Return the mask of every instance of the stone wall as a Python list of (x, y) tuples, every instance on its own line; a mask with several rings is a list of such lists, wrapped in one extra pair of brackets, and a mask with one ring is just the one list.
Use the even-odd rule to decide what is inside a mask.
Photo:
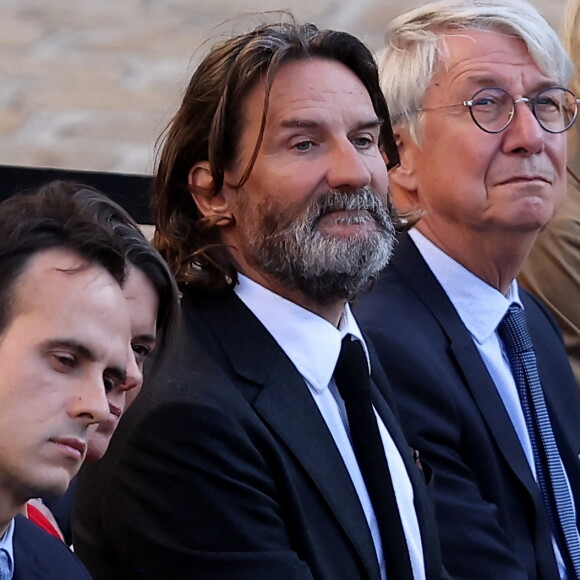
[[(137, 173), (152, 172), (154, 165), (154, 143), (177, 106), (183, 89), (203, 49), (200, 45), (208, 38), (217, 38), (234, 30), (245, 30), (260, 19), (237, 16), (248, 12), (290, 7), (301, 20), (310, 20), (321, 26), (347, 30), (359, 36), (374, 48), (380, 47), (385, 23), (395, 14), (421, 2), (412, 0), (0, 0), (0, 164), (10, 164)], [(554, 26), (558, 26), (564, 0), (534, 0), (534, 4), (539, 7)]]

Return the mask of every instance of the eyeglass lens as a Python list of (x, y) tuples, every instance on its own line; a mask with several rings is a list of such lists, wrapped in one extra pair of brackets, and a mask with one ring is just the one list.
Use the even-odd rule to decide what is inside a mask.
[[(551, 87), (540, 92), (526, 103), (531, 107), (534, 115), (543, 129), (552, 133), (557, 133), (565, 131), (573, 124), (577, 114), (577, 105), (575, 95), (570, 91), (562, 87)], [(497, 87), (480, 89), (467, 103), (470, 107), (471, 115), (478, 126), (485, 131), (493, 133), (501, 131), (507, 127), (513, 118), (515, 110), (515, 102), (511, 94), (504, 89)]]

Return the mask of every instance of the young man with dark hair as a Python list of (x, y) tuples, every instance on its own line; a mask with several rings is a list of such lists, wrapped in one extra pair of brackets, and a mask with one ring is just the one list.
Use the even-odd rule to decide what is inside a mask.
[(38, 578), (44, 580), (77, 580), (91, 577), (67, 547), (18, 514), (30, 498), (63, 494), (86, 455), (88, 427), (109, 417), (107, 393), (123, 382), (130, 339), (130, 328), (126, 305), (120, 284), (124, 277), (125, 261), (113, 234), (95, 221), (76, 213), (67, 192), (57, 187), (41, 196), (35, 193), (17, 195), (0, 204), (0, 403), (0, 574), (1, 580)]

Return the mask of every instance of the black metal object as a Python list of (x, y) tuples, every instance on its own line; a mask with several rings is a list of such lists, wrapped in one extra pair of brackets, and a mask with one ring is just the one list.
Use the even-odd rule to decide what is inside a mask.
[(62, 169), (4, 165), (0, 165), (0, 201), (20, 191), (36, 187), (53, 180), (67, 180), (94, 187), (104, 193), (125, 208), (139, 224), (153, 224), (150, 207), (152, 176)]

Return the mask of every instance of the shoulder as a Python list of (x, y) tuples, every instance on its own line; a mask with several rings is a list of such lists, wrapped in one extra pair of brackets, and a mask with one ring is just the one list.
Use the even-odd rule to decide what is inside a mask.
[(42, 580), (90, 580), (90, 576), (85, 568), (65, 544), (43, 531), (39, 527), (22, 516), (17, 516), (15, 521), (14, 538), (14, 555), (15, 569), (14, 580), (25, 580), (31, 578)]

